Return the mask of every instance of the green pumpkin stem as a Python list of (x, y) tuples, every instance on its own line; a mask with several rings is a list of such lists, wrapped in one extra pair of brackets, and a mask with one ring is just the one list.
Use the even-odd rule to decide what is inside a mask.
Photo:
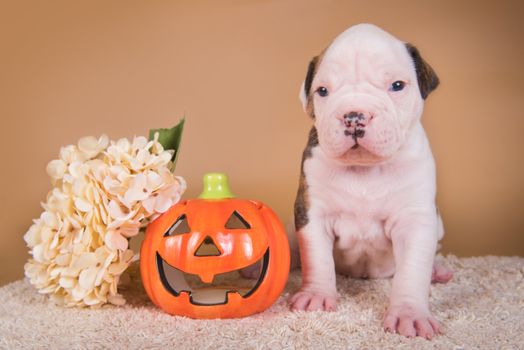
[(220, 199), (235, 198), (235, 197), (230, 190), (227, 175), (223, 173), (209, 173), (204, 176), (203, 181), (204, 187), (202, 192), (199, 197), (201, 199)]

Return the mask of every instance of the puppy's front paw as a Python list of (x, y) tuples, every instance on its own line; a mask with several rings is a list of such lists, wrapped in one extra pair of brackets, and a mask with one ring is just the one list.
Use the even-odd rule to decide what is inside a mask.
[(390, 305), (386, 313), (384, 320), (384, 329), (389, 332), (398, 333), (407, 337), (412, 337), (419, 336), (427, 339), (431, 339), (440, 333), (440, 325), (427, 309), (415, 306), (407, 305)]
[(324, 311), (332, 311), (336, 310), (337, 304), (338, 295), (321, 294), (316, 292), (312, 292), (305, 290), (300, 290), (290, 298), (291, 309), (294, 310), (317, 311), (317, 310)]

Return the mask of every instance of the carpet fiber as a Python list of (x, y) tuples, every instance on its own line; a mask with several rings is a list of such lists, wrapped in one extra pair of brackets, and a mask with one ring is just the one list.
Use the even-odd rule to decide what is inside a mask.
[(298, 288), (300, 281), (299, 272), (292, 273), (284, 295), (266, 312), (239, 320), (194, 320), (166, 315), (151, 304), (136, 279), (122, 292), (129, 302), (123, 307), (106, 306), (98, 309), (67, 309), (55, 306), (44, 296), (40, 295), (23, 279), (0, 288), (0, 348), (46, 348), (61, 349), (84, 348), (116, 348), (129, 349), (152, 348), (203, 349), (304, 349), (392, 349), (524, 349), (524, 258), (507, 257), (460, 258), (449, 256), (438, 259), (454, 270), (455, 277), (447, 284), (432, 285), (430, 302), (433, 313), (443, 326), (446, 333), (429, 341), (419, 338), (411, 339), (383, 332), (380, 322), (387, 304), (391, 280), (353, 280), (338, 275), (338, 290), (342, 295), (337, 312), (290, 312), (286, 301), (290, 294)]

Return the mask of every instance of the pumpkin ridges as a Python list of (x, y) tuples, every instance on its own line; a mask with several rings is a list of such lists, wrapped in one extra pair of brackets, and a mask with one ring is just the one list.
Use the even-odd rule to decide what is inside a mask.
[(267, 284), (265, 289), (255, 291), (253, 294), (261, 293), (267, 293), (266, 298), (262, 299), (258, 307), (258, 312), (262, 311), (271, 305), (281, 294), (287, 282), (289, 272), (290, 260), (289, 245), (284, 228), (277, 216), (272, 209), (261, 203), (260, 209), (261, 215), (265, 218), (266, 228), (268, 232), (270, 255), (273, 253), (273, 257), (270, 257), (268, 269), (266, 277), (268, 280), (272, 280), (272, 284)]
[[(184, 234), (165, 238), (165, 244), (160, 245), (159, 252), (163, 259), (172, 266), (185, 272), (198, 275), (204, 280), (212, 278), (210, 271), (214, 271), (214, 274), (223, 273), (248, 266), (257, 260), (263, 257), (267, 246), (267, 237), (263, 235), (254, 235), (259, 229), (264, 230), (265, 225), (259, 214), (256, 206), (249, 201), (236, 199), (208, 200), (194, 199), (187, 202), (186, 217), (191, 230), (190, 234)], [(208, 235), (215, 242), (222, 253), (220, 260), (213, 257), (198, 257), (195, 253)], [(225, 229), (229, 216), (235, 212), (240, 212), (253, 227), (249, 229)], [(246, 245), (249, 240), (251, 248), (250, 255), (242, 255), (248, 250), (230, 248)], [(181, 250), (175, 251), (169, 246), (182, 246)]]
[[(153, 275), (149, 268), (151, 264), (151, 245), (149, 242), (151, 239), (151, 233), (147, 233), (154, 229), (154, 225), (150, 224), (146, 230), (144, 240), (141, 247), (140, 253), (140, 257), (141, 261), (140, 264), (140, 268), (142, 279), (143, 285), (146, 292), (155, 305), (159, 306), (156, 296), (153, 289), (150, 287), (153, 282)], [(147, 260), (147, 264), (142, 263), (142, 259)]]
[[(265, 310), (278, 298), (286, 283), (289, 270), (289, 247), (284, 229), (275, 213), (268, 207), (259, 202), (234, 199), (208, 200), (197, 199), (175, 205), (151, 224), (147, 229), (141, 252), (141, 270), (145, 290), (155, 304), (169, 313), (198, 318), (219, 318), (242, 317)], [(196, 247), (206, 235), (210, 235), (219, 242), (237, 245), (236, 250), (242, 249), (248, 241), (252, 244), (251, 249), (256, 249), (256, 254), (251, 254), (249, 259), (238, 259), (243, 253), (233, 252), (228, 262), (228, 256), (208, 256), (196, 258), (190, 257), (194, 263), (202, 264), (203, 269), (214, 268), (222, 263), (229, 264), (229, 270), (235, 270), (246, 266), (238, 266), (239, 261), (251, 263), (261, 258), (269, 248), (269, 261), (266, 274), (257, 289), (249, 296), (245, 298), (236, 294), (228, 294), (228, 303), (223, 305), (197, 305), (190, 303), (187, 293), (182, 293), (177, 297), (169, 293), (164, 287), (159, 277), (156, 267), (156, 253), (160, 252), (161, 258), (166, 259), (167, 241), (171, 250), (178, 246), (179, 250), (176, 254), (190, 254), (191, 249)], [(163, 237), (163, 231), (167, 230), (181, 214), (186, 214), (191, 233), (181, 235), (186, 238)], [(253, 228), (239, 231), (226, 230), (225, 226), (227, 219), (233, 211), (238, 211)], [(227, 234), (236, 238), (248, 232), (249, 236), (244, 236), (244, 240), (226, 239)], [(190, 250), (187, 245), (188, 239), (194, 239)], [(223, 237), (216, 232), (223, 231)], [(168, 255), (166, 262), (171, 265)], [(203, 231), (196, 234), (195, 230)], [(215, 232), (205, 232), (207, 230)]]
[[(156, 267), (156, 252), (152, 251), (153, 247), (152, 240), (153, 242), (155, 232), (159, 230), (162, 231), (166, 231), (170, 226), (170, 222), (173, 217), (178, 218), (178, 212), (184, 208), (187, 201), (183, 201), (172, 207), (167, 211), (147, 226), (144, 239), (142, 243), (140, 255), (140, 269), (144, 288), (146, 292), (155, 305), (161, 307), (158, 297), (159, 297), (155, 291), (158, 290), (158, 285), (155, 289), (151, 286), (158, 283), (156, 276), (158, 273)], [(154, 266), (154, 269), (150, 270), (150, 266)], [(147, 263), (142, 263), (144, 258)]]

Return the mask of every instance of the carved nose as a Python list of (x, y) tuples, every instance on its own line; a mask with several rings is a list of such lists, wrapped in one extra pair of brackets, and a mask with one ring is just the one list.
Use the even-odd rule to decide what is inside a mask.
[(195, 256), (201, 257), (212, 256), (220, 256), (221, 254), (220, 250), (219, 249), (213, 240), (210, 236), (206, 236), (202, 243), (200, 245), (195, 252)]
[(347, 128), (362, 128), (366, 126), (370, 119), (371, 119), (367, 113), (360, 112), (354, 111), (349, 112), (343, 115), (343, 119), (344, 123)]

